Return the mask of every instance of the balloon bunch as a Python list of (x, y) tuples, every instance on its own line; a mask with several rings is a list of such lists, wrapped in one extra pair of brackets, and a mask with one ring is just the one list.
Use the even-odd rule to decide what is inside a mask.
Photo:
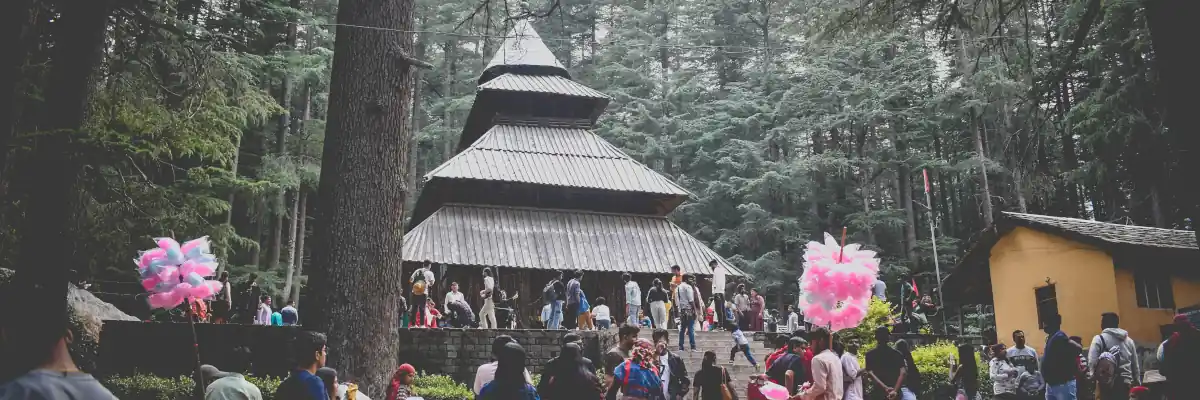
[(204, 278), (214, 274), (217, 264), (216, 258), (211, 253), (207, 236), (188, 241), (181, 245), (173, 238), (160, 238), (154, 239), (158, 247), (140, 252), (139, 256), (136, 260), (143, 288), (152, 293), (147, 300), (151, 308), (173, 308), (190, 299), (206, 299), (215, 295), (223, 286), (220, 282)]
[(865, 318), (871, 295), (870, 289), (878, 274), (879, 262), (874, 251), (862, 250), (858, 244), (840, 246), (833, 236), (826, 233), (824, 243), (814, 241), (807, 244), (804, 256), (804, 270), (800, 281), (801, 289), (803, 294), (799, 301), (801, 310), (809, 322), (819, 326), (827, 326), (833, 331), (856, 327)]

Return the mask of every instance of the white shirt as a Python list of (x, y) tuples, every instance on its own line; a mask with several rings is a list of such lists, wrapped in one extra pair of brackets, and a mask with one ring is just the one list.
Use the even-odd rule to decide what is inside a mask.
[(1016, 394), (1017, 392), (1019, 369), (1007, 360), (991, 359), (989, 367), (989, 374), (993, 384), (993, 393), (998, 394), (1007, 393)]
[[(1040, 369), (1040, 361), (1037, 350), (1027, 345), (1023, 348), (1011, 347), (1006, 350), (1007, 359), (1013, 364), (1019, 367), (1025, 367), (1026, 371), (1031, 373)], [(1032, 372), (1029, 367), (1034, 367)]]
[(261, 303), (259, 307), (255, 320), (255, 325), (271, 325), (271, 318), (272, 310), (270, 306), (265, 303)]
[(592, 313), (594, 318), (598, 321), (606, 321), (610, 320), (610, 310), (608, 306), (604, 305), (600, 305), (593, 308)]
[[(494, 361), (480, 366), (477, 371), (476, 374), (473, 387), (473, 392), (477, 395), (484, 386), (494, 380), (498, 362)], [(532, 379), (527, 369), (524, 372), (525, 378), (528, 383), (532, 385), (533, 383)]]
[(793, 311), (788, 316), (786, 325), (786, 329), (784, 332), (788, 333), (796, 331), (800, 328), (800, 323), (798, 314)]
[(677, 305), (674, 307), (694, 307), (693, 303), (694, 299), (694, 292), (692, 287), (685, 282), (676, 287), (676, 295)]
[(669, 365), (669, 356), (667, 355), (660, 356), (660, 361), (662, 366), (661, 381), (661, 387), (663, 391), (665, 398), (670, 398), (668, 391), (669, 388), (670, 376), (671, 373)]
[(740, 346), (741, 345), (748, 345), (748, 342), (743, 333), (740, 329), (732, 331), (732, 334), (736, 344)]
[(541, 317), (541, 321), (544, 322), (548, 322), (551, 317), (551, 310), (552, 310), (551, 306), (548, 302), (543, 308), (542, 310)]
[(443, 312), (449, 313), (448, 305), (455, 300), (461, 300), (465, 302), (464, 296), (462, 292), (455, 291), (451, 291), (446, 293), (445, 300), (443, 304)]
[(841, 358), (843, 373), (843, 382), (849, 382), (845, 389), (843, 397), (844, 400), (864, 400), (862, 378), (856, 378), (859, 371), (859, 363), (856, 355), (852, 354), (847, 351), (843, 353)]
[(633, 306), (641, 306), (641, 293), (639, 285), (635, 281), (631, 281), (625, 284), (625, 288), (626, 304)]
[(717, 267), (713, 269), (712, 286), (712, 293), (717, 294), (724, 294), (726, 285), (726, 268), (718, 263)]
[(812, 399), (827, 400), (838, 400), (843, 398), (844, 392), (841, 361), (835, 353), (827, 349), (814, 357), (812, 361), (812, 371), (813, 385), (806, 391), (802, 392), (801, 397), (806, 400)]

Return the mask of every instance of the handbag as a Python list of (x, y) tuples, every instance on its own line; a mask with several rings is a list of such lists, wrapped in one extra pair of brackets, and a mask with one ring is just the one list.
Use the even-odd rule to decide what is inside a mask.
[(727, 371), (723, 366), (721, 369), (722, 374), (721, 381), (721, 388), (722, 400), (734, 400), (735, 398), (732, 391), (729, 387)]

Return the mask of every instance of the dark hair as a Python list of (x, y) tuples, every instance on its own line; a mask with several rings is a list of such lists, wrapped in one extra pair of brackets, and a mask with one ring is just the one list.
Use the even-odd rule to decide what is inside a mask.
[(888, 327), (884, 326), (880, 326), (874, 330), (874, 336), (877, 342), (882, 345), (889, 341), (891, 334)]
[(718, 261), (715, 259), (711, 259), (709, 263), (710, 266), (714, 266), (718, 265)]
[(513, 342), (505, 345), (498, 354), (498, 361), (494, 381), (496, 388), (494, 398), (508, 399), (519, 398), (521, 390), (525, 387), (526, 381), (524, 377), (526, 354), (524, 350), (519, 344)]
[(744, 292), (746, 289), (745, 285), (741, 283), (739, 283), (736, 288), (736, 291), (739, 293)]
[(669, 268), (671, 268), (671, 270), (679, 270), (682, 268), (678, 265), (673, 265)]
[(661, 279), (657, 278), (655, 278), (652, 282), (652, 286), (661, 289), (663, 288), (663, 284)]
[(1014, 330), (1012, 334), (1013, 337), (1016, 337), (1017, 334), (1024, 334), (1026, 333), (1022, 330), (1018, 329), (1016, 330)]
[(1062, 320), (1062, 316), (1059, 314), (1054, 314), (1047, 316), (1044, 322), (1045, 326), (1056, 327), (1061, 326)]
[(978, 375), (979, 373), (976, 361), (974, 345), (969, 344), (960, 344), (958, 347), (959, 378), (962, 379), (963, 386), (970, 387), (976, 387), (978, 384)]
[(228, 281), (229, 277), (229, 272), (227, 271), (222, 271), (218, 279), (218, 281), (223, 282), (223, 283)]
[(322, 367), (317, 370), (316, 374), (323, 382), (327, 391), (331, 393), (336, 393), (337, 389), (335, 384), (338, 374), (337, 370), (327, 367)]
[(1101, 315), (1101, 324), (1103, 329), (1112, 328), (1117, 328), (1119, 325), (1119, 317), (1117, 313), (1111, 312), (1106, 312)]
[(584, 387), (576, 385), (593, 385), (597, 380), (596, 374), (592, 373), (584, 359), (582, 354), (583, 350), (582, 347), (575, 343), (570, 343), (563, 346), (560, 359), (570, 361), (570, 365), (565, 365), (559, 364), (559, 368), (563, 368), (563, 374), (559, 374), (559, 379), (566, 380), (561, 387)]
[(627, 283), (631, 281), (631, 276), (630, 274), (626, 272), (627, 273), (622, 273), (622, 281)]
[(618, 330), (618, 338), (627, 337), (635, 337), (639, 334), (640, 330), (638, 326), (631, 324), (627, 323), (623, 323)]
[(498, 335), (493, 339), (492, 344), (491, 351), (492, 355), (498, 357), (499, 352), (509, 343), (516, 343), (516, 340), (512, 337), (508, 335)]
[(490, 268), (485, 267), (482, 272), (485, 277), (490, 276), (491, 276), (492, 273)]
[(727, 330), (731, 331), (736, 331), (740, 330), (740, 326), (736, 324), (731, 321), (726, 320), (723, 325), (723, 327)]
[(782, 335), (778, 335), (780, 336), (776, 336), (773, 342), (776, 348), (780, 348), (788, 345), (789, 338), (790, 337)]
[(264, 301), (271, 299), (270, 295), (263, 295), (260, 297), (260, 301)]
[(0, 367), (0, 381), (6, 382), (30, 371), (50, 360), (58, 344), (68, 333), (70, 320), (66, 296), (61, 296), (62, 292), (43, 284), (38, 284), (27, 270), (15, 274), (12, 281), (5, 285), (0, 285), (0, 315), (0, 327), (5, 335), (0, 336), (0, 357), (4, 362)]
[(670, 332), (665, 329), (659, 328), (653, 330), (652, 337), (653, 341), (657, 343), (660, 338), (667, 338), (670, 342)]
[(293, 353), (298, 366), (305, 367), (313, 365), (316, 361), (316, 353), (325, 348), (327, 344), (327, 338), (325, 334), (317, 332), (305, 331), (297, 334), (293, 344)]
[(607, 300), (603, 297), (597, 297), (593, 302), (593, 306), (605, 305), (606, 301)]
[(563, 335), (560, 340), (560, 343), (564, 346), (571, 343), (576, 343), (582, 340), (581, 336), (578, 333), (570, 332)]
[(711, 369), (716, 367), (716, 354), (713, 350), (708, 350), (703, 354), (702, 363), (702, 369)]
[(836, 353), (839, 357), (843, 355), (845, 351), (845, 345), (840, 341), (834, 341), (831, 347), (831, 350)]
[(802, 338), (794, 336), (788, 340), (788, 346), (789, 352), (794, 352), (802, 347), (806, 341)]
[(828, 344), (831, 338), (831, 334), (829, 330), (824, 327), (818, 327), (809, 333), (809, 340), (815, 341), (819, 339), (827, 342)]

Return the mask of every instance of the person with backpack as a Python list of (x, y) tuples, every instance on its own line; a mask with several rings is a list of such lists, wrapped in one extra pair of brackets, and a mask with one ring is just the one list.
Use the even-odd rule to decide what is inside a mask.
[(612, 371), (613, 378), (606, 395), (606, 400), (616, 400), (618, 391), (622, 394), (622, 399), (629, 400), (659, 400), (663, 398), (662, 382), (660, 377), (661, 365), (653, 344), (649, 340), (638, 339), (628, 358), (615, 367)]
[(565, 289), (562, 279), (564, 277), (561, 271), (559, 277), (552, 279), (543, 287), (542, 297), (543, 301), (551, 307), (550, 314), (547, 324), (546, 322), (547, 329), (555, 330), (560, 329), (563, 316), (562, 302)]
[(1078, 370), (1076, 357), (1081, 350), (1080, 346), (1071, 342), (1068, 335), (1061, 330), (1062, 316), (1057, 314), (1047, 316), (1042, 330), (1048, 335), (1047, 343), (1044, 347), (1044, 356), (1041, 365), (1042, 375), (1045, 385), (1045, 400), (1075, 400), (1077, 395), (1077, 384), (1075, 377)]
[(1128, 336), (1128, 332), (1119, 328), (1119, 317), (1116, 313), (1108, 312), (1101, 315), (1102, 333), (1094, 337), (1088, 351), (1088, 366), (1089, 374), (1096, 383), (1098, 395), (1101, 400), (1128, 400), (1130, 388), (1139, 384), (1141, 376), (1140, 365), (1134, 341)]
[(431, 288), (434, 283), (434, 275), (431, 270), (431, 261), (425, 260), (422, 264), (410, 277), (410, 283), (412, 287), (411, 303), (413, 306), (412, 326), (424, 327), (428, 316), (427, 307), (424, 306), (429, 300), (428, 294), (431, 293)]

